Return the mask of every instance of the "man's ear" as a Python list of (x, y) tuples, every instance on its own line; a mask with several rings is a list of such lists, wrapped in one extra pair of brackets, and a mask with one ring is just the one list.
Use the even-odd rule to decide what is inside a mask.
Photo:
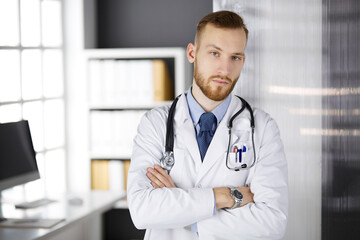
[(187, 47), (187, 56), (188, 60), (190, 63), (194, 63), (195, 59), (196, 46), (192, 43), (189, 43)]

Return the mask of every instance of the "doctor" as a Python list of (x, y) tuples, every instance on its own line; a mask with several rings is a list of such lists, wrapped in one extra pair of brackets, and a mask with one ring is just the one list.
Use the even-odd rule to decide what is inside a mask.
[[(175, 163), (168, 175), (159, 165), (165, 151), (166, 125), (170, 106), (159, 107), (146, 113), (139, 124), (137, 135), (134, 140), (134, 147), (128, 177), (128, 203), (132, 219), (137, 228), (146, 230), (145, 239), (183, 240), (194, 239), (282, 239), (286, 229), (288, 212), (287, 165), (278, 127), (273, 119), (266, 113), (258, 109), (253, 109), (255, 125), (254, 140), (253, 145), (250, 122), (251, 118), (250, 111), (244, 110), (233, 120), (230, 147), (228, 141), (228, 124), (231, 118), (242, 106), (241, 100), (232, 93), (245, 61), (245, 48), (247, 41), (248, 31), (241, 17), (230, 11), (222, 11), (205, 15), (197, 25), (195, 44), (190, 43), (187, 48), (187, 56), (189, 61), (194, 64), (193, 86), (185, 93), (180, 96), (176, 106), (173, 124), (174, 134), (174, 155)], [(226, 163), (227, 150), (234, 151), (239, 148), (244, 149), (243, 160), (249, 167), (254, 160), (254, 166), (236, 171), (229, 170)]]

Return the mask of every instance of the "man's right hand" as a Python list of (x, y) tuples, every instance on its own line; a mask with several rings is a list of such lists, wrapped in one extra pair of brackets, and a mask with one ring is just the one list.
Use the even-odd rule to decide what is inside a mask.
[(150, 179), (152, 185), (155, 189), (160, 188), (166, 187), (169, 188), (174, 188), (176, 187), (170, 176), (158, 165), (154, 165), (154, 168), (149, 167), (147, 170), (146, 176)]
[[(230, 188), (226, 187), (219, 187), (213, 189), (216, 203), (216, 209), (228, 208), (232, 208), (234, 206), (235, 202), (235, 201), (231, 196), (230, 192)], [(251, 191), (250, 187), (235, 187), (242, 193), (243, 197), (243, 201), (241, 205), (239, 206), (241, 207), (249, 203), (254, 203), (253, 199), (254, 195)]]

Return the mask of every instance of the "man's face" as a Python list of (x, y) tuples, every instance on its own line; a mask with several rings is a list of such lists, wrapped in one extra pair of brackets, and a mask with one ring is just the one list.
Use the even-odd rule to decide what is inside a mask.
[[(194, 45), (194, 56), (193, 60), (194, 64), (194, 82), (201, 90), (206, 97), (214, 101), (222, 101), (228, 96), (233, 89), (239, 77), (244, 64), (245, 58), (244, 52), (246, 44), (246, 35), (244, 29), (230, 29), (218, 28), (211, 24), (207, 24), (200, 35), (196, 45)], [(188, 57), (189, 55), (189, 47), (188, 49)]]

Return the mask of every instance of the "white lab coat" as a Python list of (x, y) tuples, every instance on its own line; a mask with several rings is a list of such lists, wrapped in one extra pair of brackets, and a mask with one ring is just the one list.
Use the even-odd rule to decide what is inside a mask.
[[(181, 240), (194, 239), (281, 239), (284, 235), (287, 223), (288, 209), (288, 186), (287, 165), (278, 127), (275, 122), (269, 115), (258, 109), (254, 109), (255, 125), (255, 144), (257, 163), (251, 170), (230, 171), (225, 164), (225, 159), (228, 142), (228, 133), (227, 124), (231, 116), (241, 108), (242, 103), (236, 96), (232, 95), (229, 107), (223, 119), (219, 124), (202, 163), (199, 151), (194, 127), (189, 112), (184, 93), (177, 103), (174, 120), (174, 147), (175, 165), (169, 174), (178, 188), (164, 188), (154, 189), (146, 175), (147, 168), (159, 163), (164, 151), (167, 118), (169, 106), (154, 109), (145, 114), (138, 128), (138, 133), (134, 140), (134, 147), (128, 177), (128, 204), (132, 219), (136, 227), (140, 229), (146, 229), (145, 239), (168, 240), (177, 239)], [(244, 186), (250, 185), (255, 202), (233, 210), (217, 210), (214, 215), (214, 206), (215, 202), (212, 188), (226, 186)], [(247, 153), (253, 155), (251, 140), (250, 115), (249, 111), (245, 110), (234, 120), (231, 147), (238, 143), (247, 143)], [(190, 224), (197, 222), (198, 234), (190, 231)]]

